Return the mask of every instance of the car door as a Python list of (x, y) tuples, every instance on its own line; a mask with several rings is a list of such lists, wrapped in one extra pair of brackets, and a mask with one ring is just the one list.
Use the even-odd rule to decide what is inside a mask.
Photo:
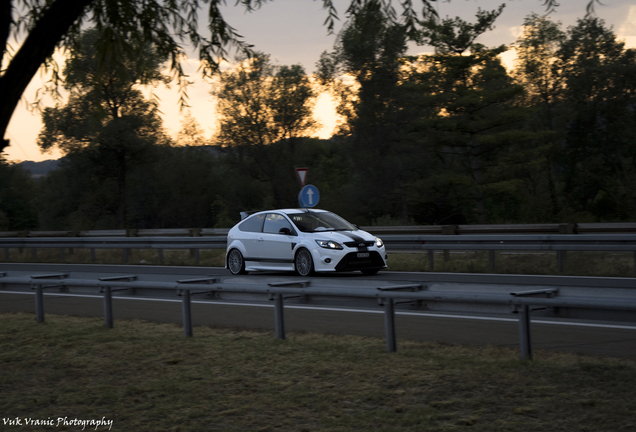
[(265, 217), (265, 214), (257, 214), (252, 216), (251, 216), (239, 225), (239, 229), (241, 232), (240, 239), (245, 248), (246, 254), (244, 258), (248, 266), (253, 264), (258, 261), (260, 240), (262, 239), (262, 230)]
[(257, 251), (255, 255), (261, 266), (265, 266), (272, 269), (289, 270), (293, 270), (293, 247), (296, 243), (297, 234), (288, 220), (282, 214), (276, 213), (268, 213), (265, 218), (261, 236), (257, 239), (255, 247)]

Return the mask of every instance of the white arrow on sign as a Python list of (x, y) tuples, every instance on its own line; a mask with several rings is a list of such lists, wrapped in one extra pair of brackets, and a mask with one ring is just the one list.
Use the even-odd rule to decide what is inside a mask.
[(313, 195), (314, 193), (312, 189), (308, 189), (306, 193), (308, 197), (309, 202), (308, 203), (310, 206), (313, 205)]

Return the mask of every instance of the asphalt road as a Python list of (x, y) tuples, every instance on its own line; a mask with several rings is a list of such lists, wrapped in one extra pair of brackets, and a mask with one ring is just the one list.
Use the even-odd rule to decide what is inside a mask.
[[(432, 341), (454, 344), (511, 346), (519, 347), (519, 326), (517, 316), (507, 311), (472, 310), (469, 306), (454, 310), (415, 309), (406, 305), (398, 308), (396, 315), (398, 349), (401, 340)], [(574, 294), (586, 288), (601, 289), (611, 297), (635, 292), (633, 279), (626, 280), (594, 278), (570, 279), (562, 277), (524, 277), (520, 283), (519, 278), (503, 275), (416, 274), (412, 273), (382, 272), (372, 277), (352, 273), (333, 276), (318, 276), (311, 279), (313, 285), (340, 285), (372, 287), (418, 281), (428, 284), (426, 289), (479, 290), (511, 290), (509, 283), (534, 286), (559, 282), (562, 288)], [(556, 318), (536, 313), (532, 321), (532, 339), (534, 351), (545, 350), (604, 356), (636, 358), (636, 323)], [(287, 332), (299, 331), (341, 335), (348, 334), (384, 338), (384, 310), (376, 304), (349, 302), (335, 303), (305, 302), (300, 299), (289, 299), (285, 305), (285, 324)], [(209, 298), (195, 295), (192, 302), (193, 325), (274, 330), (274, 313), (273, 302), (262, 299)], [(227, 270), (216, 268), (186, 267), (70, 265), (0, 264), (0, 271), (18, 272), (24, 275), (57, 272), (79, 272), (83, 274), (143, 274), (145, 278), (159, 280), (207, 276), (230, 277)], [(135, 319), (182, 324), (182, 301), (174, 292), (137, 294), (123, 292), (114, 294), (113, 302), (115, 326), (120, 319)], [(104, 317), (103, 297), (95, 291), (71, 290), (67, 292), (47, 290), (44, 301), (46, 314), (54, 314)], [(30, 289), (0, 288), (0, 312), (34, 312), (34, 294)], [(245, 276), (246, 283), (296, 280), (297, 276), (270, 274)], [(492, 284), (497, 279), (501, 284)]]

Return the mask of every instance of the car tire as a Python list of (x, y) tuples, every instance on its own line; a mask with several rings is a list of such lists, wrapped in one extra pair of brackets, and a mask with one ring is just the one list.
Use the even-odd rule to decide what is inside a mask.
[(360, 271), (365, 275), (374, 275), (378, 273), (379, 271), (379, 269), (365, 269)]
[(298, 251), (295, 258), (294, 262), (295, 266), (295, 270), (297, 274), (304, 277), (310, 275), (314, 272), (314, 268), (312, 256), (310, 251), (303, 248)]
[(227, 266), (230, 271), (233, 275), (248, 274), (245, 270), (245, 261), (241, 252), (237, 249), (232, 249), (228, 255), (227, 262)]

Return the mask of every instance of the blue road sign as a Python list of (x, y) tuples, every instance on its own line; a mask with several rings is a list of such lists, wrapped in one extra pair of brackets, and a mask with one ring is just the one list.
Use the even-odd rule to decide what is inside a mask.
[(304, 208), (313, 207), (319, 202), (320, 196), (318, 189), (312, 185), (307, 185), (302, 188), (299, 194), (299, 202), (300, 206)]

